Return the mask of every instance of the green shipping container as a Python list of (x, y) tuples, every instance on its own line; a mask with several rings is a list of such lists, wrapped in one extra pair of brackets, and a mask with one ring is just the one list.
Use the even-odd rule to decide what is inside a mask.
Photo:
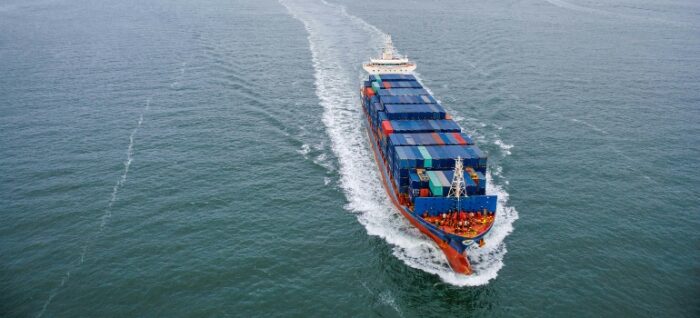
[(378, 93), (380, 89), (380, 87), (378, 83), (377, 82), (373, 82), (372, 84), (372, 88), (375, 94), (379, 94)]
[(427, 173), (429, 177), (429, 187), (433, 195), (433, 196), (440, 197), (438, 196), (443, 196), (443, 187), (442, 183), (440, 179), (436, 174), (435, 172), (431, 171), (427, 171)]
[(422, 156), (423, 156), (424, 162), (424, 167), (427, 168), (432, 168), (432, 158), (429, 153), (427, 149), (423, 146), (419, 146), (418, 149)]

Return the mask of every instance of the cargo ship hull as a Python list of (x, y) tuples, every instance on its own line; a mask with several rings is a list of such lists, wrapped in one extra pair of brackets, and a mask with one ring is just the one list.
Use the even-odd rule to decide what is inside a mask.
[[(392, 136), (393, 132), (387, 131), (392, 123), (399, 127), (416, 118), (402, 118), (410, 120), (390, 120), (376, 117), (386, 115), (381, 111), (389, 112), (391, 116), (404, 111), (413, 111), (414, 107), (394, 107), (388, 104), (382, 111), (373, 108), (370, 103), (378, 104), (380, 89), (367, 83), (382, 77), (380, 75), (371, 75), (361, 89), (364, 123), (374, 159), (380, 173), (382, 184), (392, 203), (406, 219), (422, 233), (432, 239), (444, 254), (451, 268), (457, 273), (469, 275), (473, 272), (466, 253), (470, 246), (480, 246), (484, 244), (483, 238), (491, 228), (495, 219), (496, 196), (485, 196), (485, 177), (479, 172), (482, 189), (473, 192), (473, 196), (453, 197), (445, 196), (439, 187), (415, 189), (406, 186), (403, 175), (407, 170), (398, 167), (403, 165), (400, 153), (410, 150), (410, 146), (399, 146), (397, 141), (389, 141), (390, 135), (392, 140), (420, 140), (422, 155), (430, 156), (430, 151), (439, 152), (436, 148), (444, 149), (476, 147), (467, 144), (466, 139), (471, 140), (470, 136), (462, 135), (460, 127), (457, 132), (452, 132), (457, 138), (449, 138), (444, 134), (438, 134), (440, 126), (432, 122), (429, 130), (421, 133), (431, 133), (433, 138), (422, 138), (420, 134), (397, 134)], [(424, 158), (414, 161), (421, 166), (408, 169), (413, 176), (415, 171), (428, 173), (431, 187), (434, 180), (443, 177), (442, 186), (449, 166), (444, 166), (445, 162), (449, 162), (449, 155), (444, 158), (436, 156), (429, 159)], [(431, 102), (428, 113), (433, 112), (439, 117), (444, 115), (437, 101), (424, 90), (421, 90), (421, 102)], [(406, 83), (393, 85), (402, 86), (420, 86), (412, 75), (402, 75)], [(485, 172), (485, 165), (474, 164), (474, 168), (466, 167), (473, 174), (477, 174), (476, 169)], [(386, 98), (386, 91), (381, 91), (386, 102), (400, 102), (401, 99)], [(387, 81), (383, 83), (387, 90), (391, 89), (391, 81)], [(396, 91), (410, 95), (412, 91)], [(451, 141), (461, 145), (445, 145)], [(419, 122), (415, 129), (423, 129)], [(433, 146), (431, 140), (437, 141), (437, 145)], [(386, 152), (393, 151), (393, 155)]]
[[(468, 275), (472, 273), (471, 265), (465, 254), (465, 249), (459, 246), (451, 246), (444, 237), (442, 237), (437, 233), (433, 233), (436, 231), (430, 229), (430, 225), (424, 223), (424, 221), (414, 216), (407, 206), (400, 204), (395, 187), (386, 181), (389, 179), (386, 167), (382, 162), (385, 162), (384, 157), (380, 150), (371, 130), (367, 129), (367, 134), (370, 141), (374, 159), (380, 172), (382, 184), (392, 203), (407, 220), (422, 233), (432, 239), (442, 251), (446, 257), (452, 269), (456, 272)], [(483, 235), (475, 238), (480, 240)], [(366, 124), (366, 128), (370, 127)]]

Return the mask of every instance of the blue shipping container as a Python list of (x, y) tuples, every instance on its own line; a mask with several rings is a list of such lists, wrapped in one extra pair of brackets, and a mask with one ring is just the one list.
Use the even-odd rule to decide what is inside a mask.
[(437, 103), (437, 100), (430, 95), (422, 95), (418, 96), (406, 95), (401, 96), (380, 96), (379, 99), (380, 103), (385, 104), (432, 104)]
[(415, 76), (408, 74), (374, 74), (369, 76), (370, 81), (381, 81), (385, 80), (396, 81), (414, 81), (416, 80)]
[(398, 88), (394, 89), (380, 89), (378, 93), (379, 96), (398, 96), (407, 95), (416, 96), (425, 95), (429, 95), (429, 94), (425, 89), (405, 88)]
[(446, 113), (443, 107), (438, 104), (383, 104), (386, 109), (387, 115), (390, 120), (409, 120), (432, 119), (445, 119)]
[[(472, 144), (469, 136), (463, 133), (449, 132), (447, 133), (394, 133), (389, 136), (389, 144), (393, 146), (401, 146), (426, 145), (424, 146), (433, 145), (460, 145), (462, 143), (454, 137), (455, 134), (460, 135), (467, 145)], [(438, 139), (437, 141), (435, 136), (436, 134)]]
[(427, 188), (428, 186), (429, 181), (425, 181), (421, 180), (417, 172), (415, 171), (410, 171), (409, 176), (410, 185), (409, 186), (414, 189), (416, 189)]
[(419, 82), (415, 81), (385, 81), (387, 80), (383, 81), (381, 87), (385, 89), (404, 88), (423, 88), (421, 84)]
[[(486, 157), (481, 158), (473, 157), (471, 150), (474, 146), (452, 145), (447, 145), (443, 146), (403, 146), (393, 147), (392, 169), (406, 169), (425, 168), (426, 160), (429, 159), (430, 168), (437, 169), (453, 169), (456, 158), (461, 157), (465, 167), (471, 167), (476, 170), (480, 161), (486, 162)], [(419, 150), (419, 147), (423, 147), (423, 151)]]
[(438, 132), (461, 132), (461, 128), (452, 120), (392, 120), (390, 122), (395, 134), (396, 133), (415, 133)]

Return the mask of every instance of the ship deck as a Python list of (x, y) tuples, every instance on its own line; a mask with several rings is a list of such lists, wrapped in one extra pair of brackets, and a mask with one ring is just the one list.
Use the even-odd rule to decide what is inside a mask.
[(424, 215), (422, 218), (437, 228), (447, 233), (457, 235), (469, 239), (478, 237), (490, 229), (496, 218), (492, 215), (484, 215), (472, 213), (463, 213), (454, 213), (448, 214), (446, 213), (440, 216), (430, 216)]

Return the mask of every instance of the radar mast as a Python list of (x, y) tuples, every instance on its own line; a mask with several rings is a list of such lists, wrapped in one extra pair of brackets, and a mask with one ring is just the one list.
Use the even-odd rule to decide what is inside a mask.
[(459, 156), (455, 161), (455, 167), (454, 174), (451, 186), (447, 197), (457, 197), (457, 205), (458, 211), (461, 211), (460, 198), (463, 196), (467, 197), (466, 193), (464, 177), (463, 172), (464, 172), (463, 163), (461, 156)]

